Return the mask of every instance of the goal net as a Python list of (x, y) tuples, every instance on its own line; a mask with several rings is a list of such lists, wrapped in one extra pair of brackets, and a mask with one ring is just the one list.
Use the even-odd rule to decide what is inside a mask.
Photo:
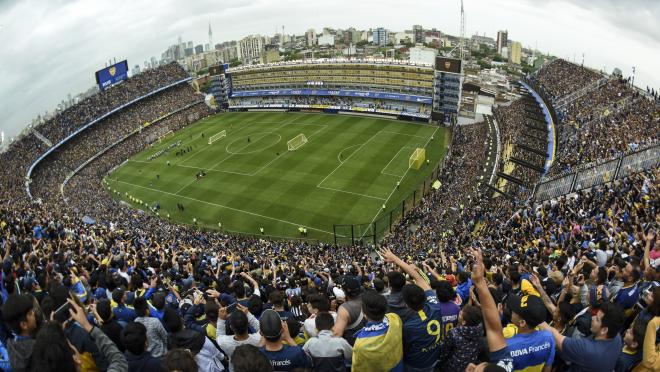
[(417, 148), (410, 157), (409, 160), (409, 168), (416, 169), (420, 169), (424, 162), (426, 158), (425, 157), (425, 149), (423, 148)]
[(209, 136), (208, 144), (210, 145), (220, 139), (226, 136), (226, 130), (222, 130), (222, 131), (210, 137)]
[(287, 142), (288, 148), (289, 151), (293, 151), (296, 150), (308, 142), (307, 138), (304, 134), (300, 134), (295, 137)]

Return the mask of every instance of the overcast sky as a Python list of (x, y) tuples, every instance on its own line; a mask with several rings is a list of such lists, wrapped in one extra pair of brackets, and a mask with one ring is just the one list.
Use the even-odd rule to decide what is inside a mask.
[[(250, 34), (271, 35), (284, 25), (287, 34), (300, 34), (309, 28), (320, 30), (324, 27), (365, 29), (382, 26), (395, 31), (410, 29), (415, 23), (455, 35), (459, 33), (460, 0), (336, 0), (332, 1), (288, 0), (196, 0), (192, 1), (166, 0), (155, 1), (125, 0), (0, 0), (0, 129), (8, 136), (14, 136), (38, 114), (52, 109), (69, 93), (74, 95), (87, 89), (95, 83), (94, 73), (110, 59), (128, 59), (130, 67), (153, 56), (157, 57), (180, 36), (186, 41), (206, 44), (209, 18), (213, 29), (214, 43), (235, 39)], [(585, 53), (585, 65), (610, 71), (617, 66), (628, 76), (636, 66), (636, 85), (660, 87), (660, 75), (656, 70), (660, 60), (660, 0), (465, 0), (467, 36), (477, 33), (493, 37), (499, 29), (508, 29), (510, 39), (521, 41), (523, 45), (579, 62)]]

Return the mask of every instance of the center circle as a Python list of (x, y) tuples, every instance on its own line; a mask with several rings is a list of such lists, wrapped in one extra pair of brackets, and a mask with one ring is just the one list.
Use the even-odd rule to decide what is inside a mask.
[[(226, 146), (226, 152), (233, 155), (251, 154), (263, 151), (277, 144), (281, 141), (281, 135), (274, 132), (259, 132), (237, 138)], [(247, 141), (249, 137), (250, 142)]]

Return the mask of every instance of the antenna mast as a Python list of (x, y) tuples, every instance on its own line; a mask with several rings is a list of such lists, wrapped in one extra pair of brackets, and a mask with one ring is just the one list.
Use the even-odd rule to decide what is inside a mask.
[(463, 0), (461, 0), (461, 16), (460, 37), (460, 59), (463, 60), (465, 54), (464, 50), (465, 44), (465, 16), (463, 4)]

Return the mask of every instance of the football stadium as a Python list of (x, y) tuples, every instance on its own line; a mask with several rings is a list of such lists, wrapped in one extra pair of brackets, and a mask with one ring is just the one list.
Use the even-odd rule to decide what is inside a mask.
[[(201, 45), (181, 39), (143, 63), (131, 59), (138, 48), (152, 49), (129, 39), (123, 47), (126, 57), (98, 63), (92, 49), (71, 49), (66, 58), (87, 51), (64, 77), (58, 68), (35, 72), (43, 81), (24, 80), (29, 64), (5, 65), (15, 74), (0, 91), (7, 119), (0, 140), (0, 251), (3, 257), (0, 285), (0, 368), (4, 371), (368, 371), (660, 371), (660, 95), (654, 85), (656, 71), (595, 67), (608, 61), (560, 58), (509, 38), (509, 31), (466, 37), (463, 2), (458, 35), (421, 25), (366, 28), (356, 26), (313, 30), (314, 17), (297, 16), (306, 27), (259, 36), (241, 22), (241, 39), (214, 41), (211, 12)], [(199, 15), (182, 9), (145, 20), (181, 31), (186, 19), (199, 29)], [(0, 5), (0, 37), (20, 34), (9, 18), (20, 18), (20, 4)], [(223, 31), (252, 16), (239, 7), (222, 16)], [(57, 24), (47, 22), (29, 37), (53, 33), (50, 44), (63, 35)], [(35, 119), (11, 133), (15, 113), (28, 110)], [(100, 22), (88, 38), (122, 31)], [(60, 11), (82, 22), (81, 10), (72, 6)], [(81, 87), (80, 80), (95, 86), (74, 96), (65, 93)], [(56, 108), (45, 112), (40, 108), (56, 93)], [(654, 15), (658, 7), (639, 5)], [(129, 20), (135, 15), (117, 10)]]

